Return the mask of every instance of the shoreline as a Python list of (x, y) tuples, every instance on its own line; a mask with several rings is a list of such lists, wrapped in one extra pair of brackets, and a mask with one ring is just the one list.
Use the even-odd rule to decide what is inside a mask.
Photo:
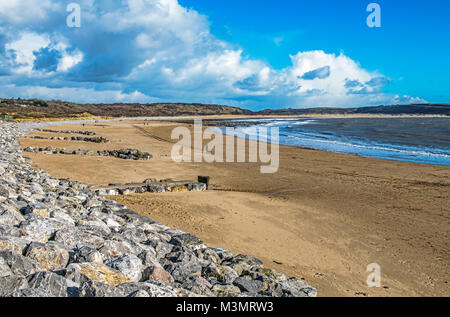
[[(416, 233), (425, 230), (422, 234), (438, 251), (442, 260), (449, 252), (442, 239), (446, 235), (440, 214), (445, 213), (444, 204), (448, 182), (448, 169), (438, 166), (381, 160), (287, 146), (282, 146), (283, 170), (269, 181), (255, 172), (255, 166), (192, 164), (176, 165), (157, 153), (167, 151), (168, 145), (140, 134), (132, 126), (140, 122), (113, 122), (102, 127), (93, 125), (82, 128), (94, 129), (100, 134), (104, 133), (115, 142), (138, 145), (156, 155), (155, 160), (145, 163), (120, 162), (109, 159), (75, 158), (60, 158), (56, 156), (31, 155), (34, 162), (60, 176), (96, 183), (121, 182), (142, 180), (142, 174), (159, 178), (191, 179), (199, 175), (212, 175), (215, 183), (222, 185), (224, 191), (210, 191), (206, 195), (194, 193), (119, 196), (114, 198), (144, 215), (198, 236), (209, 244), (231, 249), (258, 257), (275, 269), (302, 278), (318, 287), (320, 296), (358, 296), (363, 293), (372, 296), (396, 296), (434, 294), (447, 294), (441, 283), (448, 278), (447, 262), (437, 259), (425, 264), (424, 258), (434, 259), (428, 247), (420, 243), (420, 248), (413, 252), (401, 237), (416, 240)], [(370, 254), (378, 256), (386, 275), (385, 281), (387, 289), (368, 289), (364, 286), (366, 265), (373, 262)], [(155, 122), (145, 128), (155, 135), (166, 137), (170, 127), (169, 122)], [(409, 269), (402, 273), (396, 258), (408, 264)], [(411, 279), (419, 268), (424, 271), (418, 281)], [(68, 167), (75, 164), (86, 171), (76, 171)], [(262, 239), (267, 234), (276, 237), (274, 241)], [(426, 278), (432, 278), (434, 287), (427, 286)], [(396, 256), (390, 252), (396, 248), (401, 250)], [(370, 194), (380, 192), (383, 196)], [(432, 233), (436, 229), (440, 236)]]
[(355, 114), (303, 114), (301, 115), (222, 115), (176, 116), (166, 117), (168, 116), (156, 117), (153, 116), (149, 117), (110, 117), (106, 116), (104, 117), (100, 116), (82, 117), (79, 118), (75, 117), (68, 117), (54, 118), (52, 117), (36, 119), (33, 118), (29, 119), (14, 119), (10, 120), (4, 119), (0, 119), (1, 122), (33, 123), (55, 123), (70, 124), (75, 121), (83, 121), (87, 122), (92, 121), (106, 122), (126, 120), (149, 120), (166, 121), (181, 119), (201, 118), (210, 119), (259, 119), (291, 118), (372, 118), (406, 118), (410, 117), (421, 118), (438, 118), (442, 117), (446, 118), (450, 115), (416, 114)]

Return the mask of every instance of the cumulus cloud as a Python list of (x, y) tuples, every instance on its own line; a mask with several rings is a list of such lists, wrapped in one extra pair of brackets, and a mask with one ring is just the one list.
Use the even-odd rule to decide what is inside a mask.
[(330, 54), (320, 50), (299, 52), (291, 57), (291, 65), (281, 70), (274, 69), (262, 61), (250, 58), (240, 49), (213, 36), (210, 32), (208, 19), (194, 10), (184, 8), (175, 0), (79, 0), (82, 10), (82, 28), (69, 28), (65, 23), (67, 14), (64, 2), (55, 0), (8, 0), (0, 3), (0, 94), (11, 97), (15, 96), (65, 99), (83, 102), (137, 102), (172, 101), (222, 103), (251, 107), (361, 106), (375, 104), (407, 101), (407, 97), (391, 96), (382, 92), (382, 88), (389, 83), (389, 79), (376, 72), (369, 72), (345, 54)]

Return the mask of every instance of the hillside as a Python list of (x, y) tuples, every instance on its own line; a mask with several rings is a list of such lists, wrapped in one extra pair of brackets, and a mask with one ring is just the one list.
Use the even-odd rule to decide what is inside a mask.
[(318, 114), (376, 114), (399, 115), (403, 114), (416, 115), (450, 115), (450, 104), (413, 104), (409, 105), (376, 106), (372, 107), (350, 108), (318, 108), (296, 109), (283, 109), (277, 110), (269, 109), (259, 112), (259, 114), (268, 115), (295, 115)]
[(17, 119), (32, 119), (79, 117), (93, 116), (112, 117), (141, 117), (150, 116), (154, 117), (163, 116), (178, 116), (201, 115), (220, 115), (224, 114), (233, 115), (242, 115), (253, 114), (253, 112), (246, 110), (229, 106), (196, 104), (179, 103), (129, 104), (122, 103), (108, 104), (79, 104), (70, 102), (58, 101), (46, 101), (34, 99), (30, 100), (16, 99), (2, 99), (0, 102), (0, 115), (10, 115)]
[(257, 112), (230, 106), (218, 105), (212, 105), (193, 103), (156, 103), (150, 104), (128, 103), (100, 104), (82, 104), (60, 101), (47, 101), (36, 99), (0, 99), (0, 114), (2, 119), (19, 119), (19, 120), (52, 118), (53, 119), (63, 118), (114, 117), (148, 117), (183, 116), (206, 115), (299, 115), (322, 114), (379, 114), (398, 115), (402, 114), (419, 115), (446, 115), (450, 116), (450, 104), (421, 104), (367, 107), (357, 108), (319, 108), (297, 109), (269, 109)]

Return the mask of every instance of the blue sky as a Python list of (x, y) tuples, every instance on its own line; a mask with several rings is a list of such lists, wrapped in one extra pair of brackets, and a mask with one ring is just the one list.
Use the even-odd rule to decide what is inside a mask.
[[(450, 58), (449, 24), (450, 4), (449, 0), (415, 1), (411, 0), (369, 1), (353, 0), (281, 1), (231, 0), (224, 1), (198, 0), (91, 0), (69, 1), (43, 0), (11, 0), (0, 3), (0, 96), (70, 100), (80, 102), (149, 102), (172, 101), (228, 104), (254, 109), (292, 107), (337, 106), (354, 106), (422, 102), (450, 102), (449, 84)], [(69, 28), (66, 24), (66, 7), (72, 1), (81, 5), (81, 28)], [(366, 7), (371, 1), (381, 5), (381, 28), (368, 28)]]

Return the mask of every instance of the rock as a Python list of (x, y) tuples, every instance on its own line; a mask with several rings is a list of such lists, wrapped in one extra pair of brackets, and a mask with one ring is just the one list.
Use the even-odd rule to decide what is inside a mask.
[(142, 277), (142, 281), (147, 281), (149, 280), (158, 281), (169, 285), (173, 283), (174, 281), (173, 277), (159, 264), (154, 264), (156, 265), (146, 267), (143, 271)]
[(317, 295), (317, 290), (304, 282), (299, 280), (295, 278), (291, 278), (289, 279), (280, 283), (280, 284), (285, 295), (295, 297), (316, 297)]
[(41, 264), (42, 267), (48, 270), (54, 270), (64, 268), (67, 266), (69, 259), (69, 255), (68, 251), (63, 248), (56, 242), (51, 241), (46, 244), (43, 244), (34, 242), (29, 245), (25, 253), (25, 256)]
[(10, 268), (7, 264), (5, 260), (2, 258), (0, 258), (0, 277), (3, 277), (13, 275), (13, 273)]
[(3, 211), (0, 216), (0, 224), (8, 225), (13, 226), (19, 225), (21, 222), (25, 220), (25, 219), (19, 212), (11, 210), (8, 209), (8, 210)]
[[(80, 263), (78, 264), (70, 264), (67, 268), (67, 274), (74, 278), (70, 278), (75, 281), (84, 279), (91, 280), (102, 282), (112, 286), (116, 286), (125, 283), (130, 282), (129, 278), (117, 271), (103, 264), (93, 263)], [(79, 275), (79, 277), (76, 276)]]
[(103, 258), (100, 252), (88, 246), (79, 246), (81, 247), (75, 249), (73, 253), (72, 251), (70, 262), (73, 263), (83, 263), (88, 262), (103, 264)]
[(30, 288), (36, 289), (44, 291), (54, 297), (78, 297), (78, 285), (63, 277), (52, 272), (39, 272), (29, 277), (28, 278), (29, 289)]
[(176, 282), (182, 283), (188, 278), (196, 275), (200, 276), (202, 271), (202, 267), (199, 265), (195, 265), (191, 263), (187, 262), (182, 262), (178, 263), (171, 263), (169, 264), (164, 266), (164, 269), (170, 273)]
[(210, 283), (204, 278), (200, 276), (193, 276), (191, 277), (190, 277), (181, 284), (181, 289), (185, 289), (197, 294), (210, 297), (214, 296), (214, 293), (211, 291), (212, 287), (211, 283)]
[(27, 240), (20, 238), (11, 236), (9, 237), (1, 236), (0, 239), (0, 250), (10, 250), (15, 251), (20, 254), (22, 254), (27, 246), (29, 242)]
[(211, 248), (207, 248), (202, 250), (197, 250), (197, 252), (198, 256), (213, 263), (217, 264), (221, 264), (222, 261), (218, 254)]
[(105, 283), (98, 281), (93, 280), (89, 280), (82, 283), (79, 289), (79, 296), (82, 297), (125, 297), (126, 295), (117, 288)]
[(135, 282), (131, 283), (125, 283), (116, 287), (121, 291), (129, 296), (134, 293), (140, 290), (148, 293), (150, 297), (176, 297), (177, 295), (173, 289), (165, 285), (152, 282), (140, 282), (138, 283)]
[(0, 197), (4, 197), (5, 199), (9, 198), (13, 198), (17, 195), (15, 191), (9, 187), (5, 185), (0, 184)]
[(49, 215), (50, 215), (51, 218), (59, 219), (57, 220), (64, 222), (69, 225), (71, 226), (75, 226), (75, 222), (71, 216), (65, 212), (61, 210), (57, 209), (55, 209), (51, 211)]
[(9, 276), (0, 277), (0, 297), (3, 297), (13, 292), (28, 288), (28, 283), (26, 277), (12, 276), (13, 275)]
[(77, 224), (79, 226), (93, 227), (103, 231), (103, 233), (107, 235), (111, 233), (111, 231), (110, 229), (103, 221), (99, 220), (79, 220)]
[(141, 280), (142, 276), (142, 272), (144, 268), (142, 262), (136, 255), (130, 254), (124, 254), (126, 255), (119, 256), (112, 259), (108, 260), (105, 264), (114, 269), (118, 271), (131, 280), (129, 281), (137, 282)]
[(232, 258), (231, 261), (233, 263), (245, 263), (249, 265), (251, 267), (255, 267), (260, 266), (264, 263), (258, 259), (247, 255), (243, 255), (241, 254)]
[(238, 278), (240, 276), (239, 275), (236, 271), (231, 268), (227, 266), (218, 265), (214, 264), (212, 264), (202, 270), (202, 276), (208, 279), (208, 278), (212, 278), (218, 281), (219, 282), (223, 282), (227, 284), (232, 284), (234, 280)]
[(231, 260), (234, 256), (232, 252), (230, 251), (218, 248), (209, 248), (217, 254), (222, 262)]
[(172, 245), (182, 246), (190, 249), (194, 251), (197, 250), (201, 249), (206, 248), (206, 247), (200, 239), (190, 234), (187, 233), (175, 236), (171, 239), (169, 243), (174, 244)]
[(218, 297), (235, 297), (239, 295), (240, 294), (240, 290), (237, 286), (231, 285), (227, 285), (218, 284), (214, 285), (212, 290), (214, 294)]
[(261, 267), (257, 269), (256, 272), (258, 272), (262, 275), (272, 280), (274, 280), (278, 282), (284, 281), (288, 280), (287, 279), (286, 275), (283, 274), (274, 270), (275, 269)]
[(37, 215), (28, 215), (32, 217), (30, 217), (26, 220), (20, 223), (19, 227), (25, 234), (30, 240), (37, 242), (46, 243), (54, 234), (58, 229), (58, 227), (56, 223), (50, 221), (50, 220)]
[(121, 224), (120, 224), (116, 221), (110, 218), (106, 218), (104, 221), (105, 223), (110, 229), (117, 228), (121, 227)]
[(22, 232), (16, 227), (12, 227), (14, 226), (0, 224), (0, 236), (5, 237), (18, 237), (22, 236)]
[(144, 298), (146, 297), (150, 297), (150, 296), (146, 291), (142, 290), (138, 290), (134, 292), (127, 296), (128, 297), (140, 297)]
[(39, 289), (32, 289), (29, 288), (25, 289), (17, 290), (5, 296), (6, 297), (14, 297), (37, 298), (54, 297), (52, 294), (45, 290)]
[(13, 274), (19, 276), (27, 276), (35, 273), (40, 271), (44, 271), (41, 265), (34, 261), (21, 255), (14, 251), (8, 250), (0, 251), (0, 259), (3, 259), (4, 261), (9, 267)]
[(142, 250), (134, 246), (130, 243), (126, 241), (121, 241), (109, 240), (104, 243), (103, 247), (99, 249), (99, 251), (102, 255), (104, 260), (107, 260), (121, 255), (128, 254), (138, 254), (143, 251)]
[(254, 280), (244, 277), (240, 277), (235, 280), (234, 279), (233, 285), (237, 286), (242, 292), (246, 292), (256, 294), (264, 291), (268, 289), (268, 284), (258, 280)]
[(91, 247), (95, 249), (101, 248), (105, 244), (105, 240), (100, 236), (79, 230), (60, 230), (62, 231), (57, 231), (54, 237), (54, 240), (65, 246), (65, 247), (69, 249), (73, 249), (77, 247), (77, 245), (83, 245)]
[(49, 212), (47, 206), (46, 206), (43, 204), (31, 204), (33, 205), (29, 205), (24, 209), (23, 213), (26, 215), (27, 214), (35, 214), (42, 217), (47, 218), (49, 217)]

